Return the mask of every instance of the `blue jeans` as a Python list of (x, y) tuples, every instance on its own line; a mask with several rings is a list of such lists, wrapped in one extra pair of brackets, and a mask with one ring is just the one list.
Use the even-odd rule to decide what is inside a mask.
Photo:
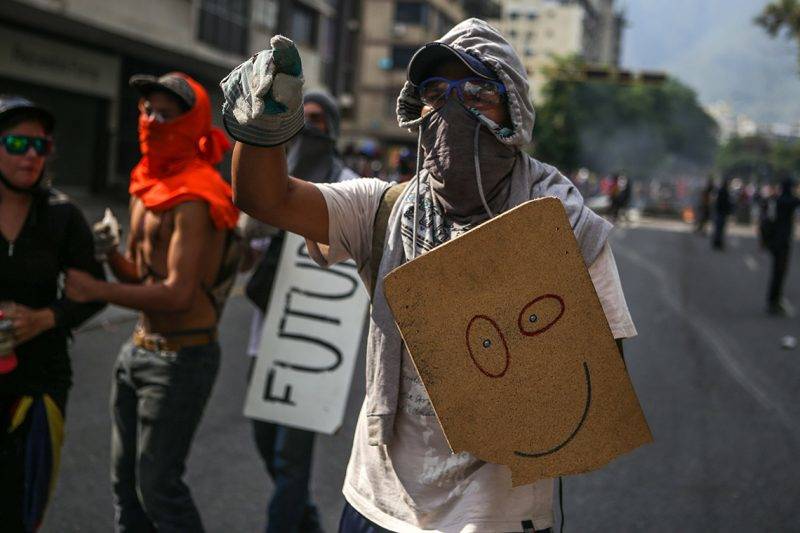
[(203, 531), (200, 515), (182, 478), (188, 453), (219, 368), (220, 350), (218, 343), (189, 347), (176, 352), (148, 351), (128, 343), (121, 348), (113, 373), (111, 400), (112, 421), (111, 474), (117, 531), (128, 533), (156, 531), (182, 533)]
[(275, 485), (274, 492), (267, 509), (267, 533), (314, 533), (322, 531), (317, 510), (310, 500), (309, 485), (315, 433), (257, 420), (252, 420), (253, 432), (258, 450)]

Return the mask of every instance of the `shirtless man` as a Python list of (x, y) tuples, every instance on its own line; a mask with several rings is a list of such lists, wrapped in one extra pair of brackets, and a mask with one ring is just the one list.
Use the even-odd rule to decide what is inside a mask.
[(182, 476), (188, 451), (218, 371), (220, 354), (216, 330), (222, 305), (235, 273), (235, 247), (230, 237), (239, 214), (231, 202), (231, 190), (214, 168), (230, 145), (220, 130), (212, 129), (209, 100), (205, 90), (191, 78), (176, 72), (157, 78), (142, 75), (131, 78), (131, 84), (141, 92), (139, 130), (142, 159), (131, 173), (130, 231), (125, 254), (118, 253), (114, 235), (101, 229), (96, 237), (97, 253), (105, 258), (120, 283), (100, 282), (75, 269), (67, 273), (66, 292), (76, 301), (103, 301), (142, 311), (132, 340), (121, 348), (112, 382), (112, 479), (117, 530), (126, 532), (153, 531), (202, 531), (201, 519)]

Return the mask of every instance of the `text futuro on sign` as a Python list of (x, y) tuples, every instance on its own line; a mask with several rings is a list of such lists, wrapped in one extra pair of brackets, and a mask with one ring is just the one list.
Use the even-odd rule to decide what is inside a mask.
[(287, 232), (264, 324), (259, 354), (250, 382), (245, 404), (245, 416), (326, 434), (333, 434), (342, 424), (354, 368), (360, 346), (369, 297), (362, 287), (355, 264), (351, 262), (342, 263), (329, 268), (321, 268), (309, 257), (304, 238)]

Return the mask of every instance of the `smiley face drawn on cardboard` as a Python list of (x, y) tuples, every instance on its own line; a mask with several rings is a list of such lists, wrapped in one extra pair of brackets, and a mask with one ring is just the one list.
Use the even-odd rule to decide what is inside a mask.
[(385, 278), (385, 295), (453, 452), (467, 451), (484, 461), (510, 466), (514, 486), (550, 477), (584, 472), (601, 467), (618, 456), (653, 440), (563, 208), (558, 199), (546, 198), (526, 203), (396, 269)]

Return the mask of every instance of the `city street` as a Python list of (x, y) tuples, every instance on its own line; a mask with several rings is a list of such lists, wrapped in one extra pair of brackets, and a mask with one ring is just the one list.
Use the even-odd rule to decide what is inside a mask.
[[(566, 532), (649, 532), (800, 531), (800, 463), (797, 458), (800, 450), (800, 348), (782, 350), (781, 338), (786, 335), (800, 336), (800, 318), (770, 318), (763, 312), (770, 257), (759, 251), (754, 235), (745, 229), (735, 231), (725, 252), (712, 252), (707, 240), (687, 231), (681, 223), (644, 222), (634, 227), (617, 228), (612, 242), (638, 337), (624, 345), (628, 367), (656, 442), (619, 459), (601, 471), (565, 479)], [(216, 385), (189, 459), (187, 479), (209, 532), (253, 532), (262, 530), (271, 484), (255, 450), (247, 420), (242, 415), (248, 361), (245, 352), (252, 306), (241, 294), (241, 281), (225, 312), (221, 330), (223, 361)], [(108, 477), (109, 437), (108, 399), (111, 370), (118, 348), (133, 329), (133, 314), (112, 308), (77, 335), (73, 347), (74, 384), (68, 408), (67, 432), (58, 487), (43, 532), (111, 532), (113, 512)], [(343, 501), (341, 488), (357, 412), (364, 392), (363, 359), (356, 369), (346, 423), (337, 436), (320, 436), (315, 452), (312, 494), (322, 513), (326, 530), (335, 532)], [(800, 303), (800, 254), (795, 252), (785, 295), (796, 305)]]

